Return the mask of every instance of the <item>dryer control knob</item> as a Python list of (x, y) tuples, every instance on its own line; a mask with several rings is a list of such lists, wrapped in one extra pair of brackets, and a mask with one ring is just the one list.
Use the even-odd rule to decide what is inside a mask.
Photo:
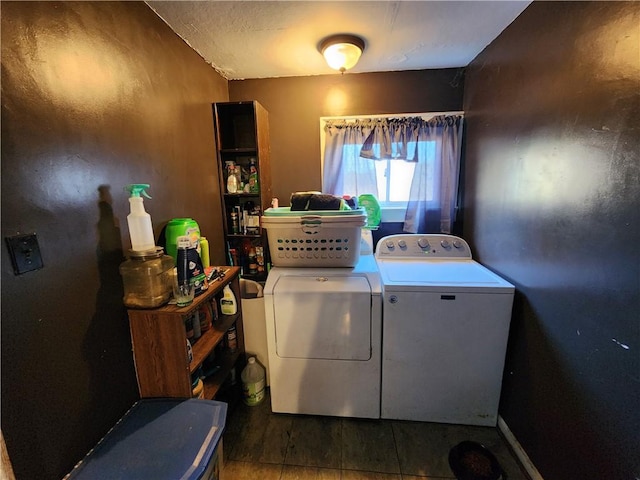
[(392, 250), (395, 248), (394, 242), (392, 240), (388, 240), (386, 243), (386, 245), (387, 249)]
[(458, 249), (460, 249), (464, 247), (463, 243), (459, 240), (454, 240), (453, 242), (453, 246)]
[(403, 240), (399, 240), (398, 242), (398, 246), (403, 250), (407, 248), (407, 245), (405, 241)]
[(445, 239), (441, 241), (441, 246), (446, 249), (450, 248), (450, 246), (451, 246), (449, 241)]
[(417, 242), (419, 247), (423, 249), (427, 249), (430, 246), (427, 238), (421, 237), (423, 238), (419, 238)]

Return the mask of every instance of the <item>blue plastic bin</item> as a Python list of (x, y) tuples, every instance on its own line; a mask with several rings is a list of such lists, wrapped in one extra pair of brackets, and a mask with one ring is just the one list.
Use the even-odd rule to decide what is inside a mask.
[(218, 447), (225, 425), (227, 405), (218, 401), (194, 399), (143, 399), (136, 403), (105, 436), (65, 478), (81, 480), (150, 480), (218, 480), (222, 452)]

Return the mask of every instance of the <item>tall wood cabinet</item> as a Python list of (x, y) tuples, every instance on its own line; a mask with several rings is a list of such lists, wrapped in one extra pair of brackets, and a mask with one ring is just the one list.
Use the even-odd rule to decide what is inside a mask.
[[(270, 207), (272, 199), (268, 113), (257, 101), (213, 103), (213, 108), (218, 168), (222, 198), (226, 251), (229, 263), (241, 267), (241, 276), (261, 282), (266, 280), (268, 265), (270, 261), (266, 232), (260, 225), (259, 219), (265, 209)], [(239, 174), (237, 192), (229, 191), (228, 180), (233, 169)]]
[[(195, 298), (190, 306), (182, 307), (167, 305), (154, 309), (128, 309), (134, 359), (139, 390), (141, 397), (171, 397), (188, 398), (192, 396), (192, 377), (206, 362), (214, 366), (214, 372), (204, 380), (204, 398), (211, 399), (215, 397), (235, 367), (239, 383), (239, 374), (244, 365), (244, 336), (240, 295), (239, 274), (241, 270), (237, 267), (219, 267), (227, 271), (223, 279), (211, 282), (207, 290)], [(205, 315), (216, 306), (223, 289), (228, 284), (236, 297), (238, 307), (236, 315), (212, 315), (213, 319), (212, 327), (207, 330), (198, 338), (191, 341), (192, 360), (189, 361), (187, 340), (188, 335), (186, 323), (196, 312), (200, 315)], [(227, 331), (235, 326), (236, 344), (235, 348), (229, 348), (225, 341)]]

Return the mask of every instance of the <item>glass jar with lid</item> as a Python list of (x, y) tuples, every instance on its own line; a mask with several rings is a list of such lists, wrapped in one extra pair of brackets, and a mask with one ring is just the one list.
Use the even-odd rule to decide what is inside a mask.
[(155, 308), (165, 304), (171, 299), (174, 262), (173, 257), (164, 254), (162, 247), (156, 247), (155, 249), (143, 251), (129, 251), (128, 259), (120, 265), (119, 270), (123, 279), (124, 289), (124, 296), (123, 301), (126, 306), (132, 308)]

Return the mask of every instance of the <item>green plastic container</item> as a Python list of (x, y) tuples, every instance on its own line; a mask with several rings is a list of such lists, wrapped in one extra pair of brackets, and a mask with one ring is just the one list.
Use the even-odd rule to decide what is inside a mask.
[(371, 228), (375, 229), (380, 225), (381, 219), (381, 211), (379, 203), (376, 197), (372, 194), (361, 194), (358, 198), (358, 204), (366, 210), (367, 216), (367, 223), (365, 228)]
[(200, 239), (200, 230), (196, 221), (190, 218), (176, 218), (169, 221), (165, 230), (166, 246), (166, 253), (172, 257), (173, 257), (175, 263), (177, 259), (177, 239), (181, 236), (188, 236), (192, 245), (197, 247)]

